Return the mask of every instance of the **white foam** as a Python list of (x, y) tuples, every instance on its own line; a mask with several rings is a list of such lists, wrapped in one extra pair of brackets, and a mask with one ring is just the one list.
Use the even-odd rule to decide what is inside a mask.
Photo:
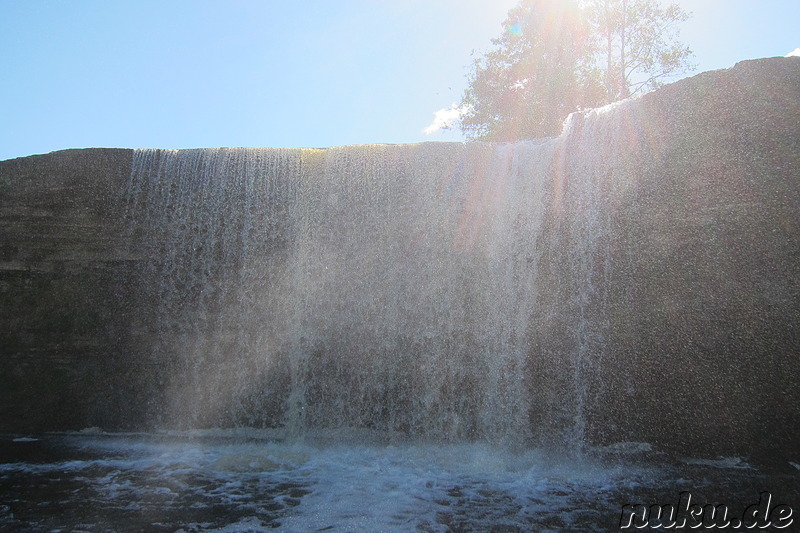
[(715, 459), (695, 458), (687, 459), (685, 462), (689, 464), (693, 464), (718, 468), (750, 469), (754, 468), (740, 457), (719, 457)]
[[(593, 501), (598, 494), (639, 483), (653, 472), (626, 466), (610, 466), (585, 458), (560, 458), (535, 449), (512, 451), (485, 444), (380, 443), (380, 435), (372, 435), (372, 443), (333, 444), (323, 435), (300, 442), (253, 439), (253, 432), (243, 439), (233, 437), (243, 432), (214, 431), (213, 437), (199, 438), (196, 433), (125, 436), (73, 434), (64, 438), (68, 446), (91, 457), (43, 464), (13, 465), (17, 472), (73, 478), (87, 488), (73, 498), (89, 497), (104, 506), (141, 515), (148, 502), (158, 501), (197, 511), (197, 520), (171, 524), (186, 531), (268, 531), (278, 523), (281, 531), (447, 531), (446, 518), (471, 515), (470, 528), (487, 530), (500, 523), (526, 530), (543, 513), (557, 513), (569, 525), (570, 512), (581, 512), (579, 502)], [(229, 524), (204, 522), (209, 505), (231, 510)], [(276, 512), (268, 511), (270, 506), (281, 508)]]

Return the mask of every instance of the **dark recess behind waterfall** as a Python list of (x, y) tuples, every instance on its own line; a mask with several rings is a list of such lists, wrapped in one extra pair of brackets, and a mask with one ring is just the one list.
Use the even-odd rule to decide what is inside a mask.
[[(604, 290), (590, 301), (589, 322), (603, 338), (591, 368), (587, 435), (592, 442), (645, 441), (667, 449), (709, 455), (728, 453), (796, 453), (800, 431), (800, 331), (800, 58), (744, 61), (732, 69), (706, 73), (672, 84), (642, 98), (643, 119), (632, 125), (623, 165), (632, 177), (624, 188), (610, 182), (600, 184), (614, 230), (609, 255), (598, 259), (598, 272), (605, 272)], [(163, 377), (146, 352), (153, 331), (150, 295), (137, 284), (141, 259), (126, 245), (123, 198), (133, 153), (126, 149), (89, 149), (63, 151), (0, 162), (0, 432), (35, 432), (99, 426), (111, 430), (149, 429), (164, 395)], [(573, 331), (574, 311), (558, 291), (542, 291), (538, 309), (560, 310), (544, 330), (535, 331), (528, 360), (535, 406), (569, 401), (569, 387), (552, 386), (567, 380), (554, 360), (576, 349)], [(568, 252), (576, 206), (566, 203), (563, 213), (551, 209), (546, 218), (540, 265), (541, 287), (569, 284), (573, 266)], [(570, 179), (569, 157), (562, 178)]]

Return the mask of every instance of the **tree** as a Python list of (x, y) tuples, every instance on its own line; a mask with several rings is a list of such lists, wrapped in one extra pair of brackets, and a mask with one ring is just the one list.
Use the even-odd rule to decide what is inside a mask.
[(596, 107), (656, 86), (665, 78), (686, 71), (691, 51), (676, 41), (676, 24), (688, 17), (676, 4), (663, 8), (654, 0), (522, 0), (509, 12), (501, 37), (491, 40), (495, 48), (475, 60), (461, 104), (461, 129), (469, 139), (501, 141), (527, 137), (540, 137), (558, 134), (567, 115), (581, 108)]
[(690, 49), (677, 41), (677, 24), (688, 19), (688, 15), (675, 3), (663, 8), (656, 0), (593, 0), (586, 6), (586, 13), (592, 27), (596, 62), (601, 68), (607, 102), (629, 97), (633, 94), (656, 88), (662, 84), (662, 80), (691, 69), (688, 60), (692, 53)]
[(474, 62), (468, 86), (462, 99), (461, 129), (471, 139), (505, 140), (526, 136), (544, 136), (559, 133), (564, 118), (586, 99), (582, 92), (587, 85), (582, 76), (584, 70), (581, 64), (591, 53), (588, 26), (580, 20), (577, 0), (524, 0), (510, 11), (504, 25), (506, 29), (500, 37), (492, 40), (496, 48)]

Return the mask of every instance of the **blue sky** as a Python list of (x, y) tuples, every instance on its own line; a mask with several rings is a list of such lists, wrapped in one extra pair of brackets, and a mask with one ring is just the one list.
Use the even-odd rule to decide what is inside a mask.
[[(79, 147), (183, 148), (229, 146), (318, 147), (352, 144), (463, 140), (457, 131), (424, 133), (438, 111), (460, 100), (473, 52), (480, 54), (501, 31), (501, 23), (516, 0), (214, 0), (73, 0), (0, 0), (0, 159)], [(694, 50), (698, 71), (730, 67), (739, 60), (783, 55), (800, 46), (800, 0), (683, 0), (678, 3), (695, 15), (681, 29), (682, 40)]]

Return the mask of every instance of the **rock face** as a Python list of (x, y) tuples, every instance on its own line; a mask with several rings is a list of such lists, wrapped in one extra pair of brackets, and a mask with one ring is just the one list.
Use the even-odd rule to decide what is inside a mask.
[(3, 430), (22, 431), (84, 427), (89, 420), (111, 422), (114, 417), (110, 411), (115, 384), (125, 379), (120, 373), (128, 332), (120, 307), (126, 298), (125, 279), (129, 272), (127, 251), (119, 233), (123, 221), (118, 216), (119, 193), (130, 172), (131, 150), (67, 150), (66, 151), (0, 162), (0, 343), (2, 355), (0, 370), (0, 426)]
[[(591, 397), (592, 440), (640, 440), (678, 449), (744, 453), (777, 449), (796, 453), (800, 406), (800, 380), (796, 369), (800, 347), (800, 104), (800, 61), (775, 59), (742, 62), (730, 70), (704, 73), (644, 96), (638, 113), (630, 113), (619, 130), (619, 142), (625, 146), (602, 188), (611, 227), (609, 252), (596, 266), (604, 275), (603, 290), (594, 295), (592, 322), (603, 342), (597, 342)], [(570, 237), (568, 229), (555, 238), (550, 275), (554, 280), (570, 270), (571, 259), (558, 249)], [(568, 349), (569, 323), (564, 332), (544, 338), (552, 350)], [(557, 305), (558, 296), (550, 294), (552, 305)]]
[(534, 445), (646, 441), (663, 448), (692, 453), (796, 453), (800, 423), (800, 175), (800, 58), (754, 60), (684, 80), (637, 99), (570, 117), (560, 138), (507, 145), (432, 145), (293, 151), (140, 152), (106, 149), (72, 150), (0, 162), (0, 431), (38, 431), (82, 428), (137, 429), (177, 425), (358, 425), (432, 437), (522, 441)]

